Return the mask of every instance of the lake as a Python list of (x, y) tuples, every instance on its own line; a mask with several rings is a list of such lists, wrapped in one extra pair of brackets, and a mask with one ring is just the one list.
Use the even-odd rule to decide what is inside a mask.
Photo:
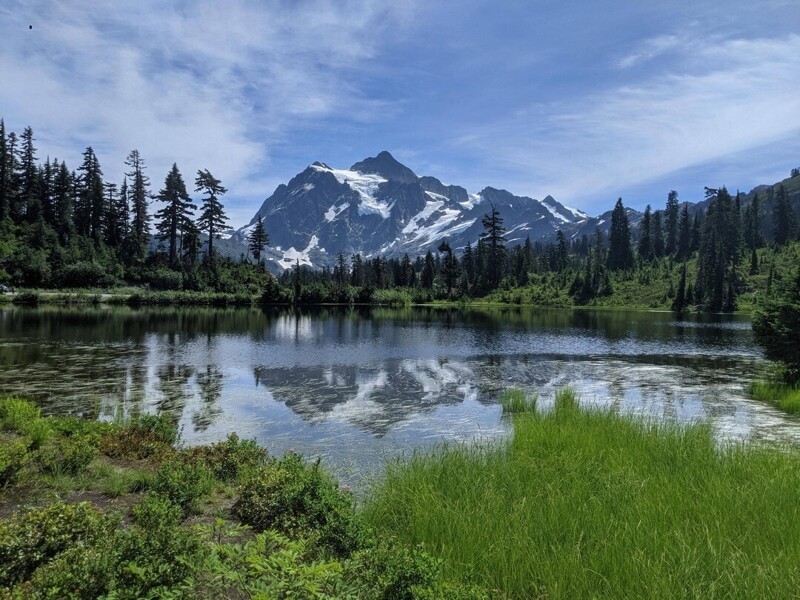
[(510, 385), (539, 392), (545, 411), (557, 387), (571, 384), (586, 403), (660, 419), (709, 420), (721, 439), (749, 439), (800, 443), (800, 421), (746, 397), (746, 386), (767, 363), (753, 341), (749, 320), (742, 316), (692, 315), (677, 319), (672, 313), (531, 308), (486, 309), (382, 308), (259, 309), (84, 307), (4, 307), (0, 308), (0, 394), (18, 394), (38, 399), (46, 414), (76, 414), (106, 419), (136, 411), (168, 411), (178, 419), (188, 444), (215, 441), (234, 431), (243, 437), (255, 438), (273, 454), (293, 450), (321, 458), (344, 479), (355, 483), (393, 455), (445, 441), (496, 440), (509, 432), (496, 400)]

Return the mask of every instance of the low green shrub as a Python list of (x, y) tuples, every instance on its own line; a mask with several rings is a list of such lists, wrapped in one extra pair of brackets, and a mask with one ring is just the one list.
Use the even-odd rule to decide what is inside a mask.
[(265, 464), (267, 460), (267, 452), (259, 446), (255, 440), (242, 440), (233, 432), (225, 440), (206, 446), (195, 447), (185, 451), (186, 459), (191, 462), (206, 465), (217, 479), (228, 482), (237, 480), (241, 475)]
[(186, 511), (190, 508), (193, 502), (210, 492), (214, 486), (213, 477), (209, 469), (203, 464), (188, 461), (181, 457), (176, 456), (168, 459), (162, 463), (153, 480), (152, 490)]
[(179, 440), (179, 431), (169, 415), (163, 413), (159, 414), (143, 414), (135, 416), (131, 421), (127, 428), (133, 431), (147, 432), (151, 434), (160, 441), (168, 445), (174, 445)]
[(37, 461), (41, 470), (46, 473), (53, 474), (64, 474), (74, 476), (84, 470), (98, 453), (96, 442), (87, 436), (75, 436), (71, 437), (57, 437), (41, 448), (37, 454)]
[(70, 547), (58, 555), (51, 561), (37, 568), (30, 578), (30, 583), (17, 589), (21, 598), (29, 598), (59, 600), (68, 599), (90, 599), (106, 597), (112, 586), (114, 573), (119, 565), (117, 556), (108, 542), (94, 546), (81, 542)]
[(47, 419), (53, 432), (64, 437), (81, 436), (89, 436), (98, 442), (102, 436), (119, 430), (119, 426), (114, 423), (85, 418), (66, 416), (52, 416)]
[(81, 542), (88, 544), (111, 536), (118, 526), (118, 519), (113, 516), (106, 516), (88, 503), (68, 504), (57, 502), (43, 508), (18, 513), (9, 519), (0, 521), (0, 586), (11, 586), (19, 582), (27, 580), (37, 567), (47, 562), (74, 545)]
[(0, 444), (0, 488), (7, 486), (15, 481), (20, 470), (27, 464), (29, 457), (26, 444), (18, 441)]
[(16, 294), (13, 298), (12, 303), (19, 305), (26, 305), (35, 306), (40, 303), (40, 296), (38, 293), (30, 291), (24, 291)]
[(321, 560), (312, 558), (313, 549), (307, 540), (301, 539), (292, 540), (275, 531), (265, 531), (243, 544), (212, 544), (207, 552), (200, 554), (193, 565), (192, 574), (183, 585), (181, 590), (186, 597), (287, 598), (322, 599), (366, 597), (359, 594), (358, 582), (349, 583), (343, 576), (343, 566), (340, 562)]
[(0, 427), (2, 430), (15, 432), (25, 435), (26, 430), (31, 423), (40, 419), (40, 409), (34, 404), (26, 400), (18, 398), (2, 398), (0, 401)]
[(233, 513), (240, 521), (260, 531), (274, 529), (283, 533), (303, 536), (311, 534), (316, 536), (321, 546), (329, 548), (337, 556), (346, 556), (357, 549), (364, 543), (364, 531), (354, 512), (352, 494), (340, 488), (319, 466), (319, 461), (309, 467), (304, 463), (301, 456), (290, 452), (280, 459), (272, 461), (252, 475), (242, 486), (240, 494), (233, 507)]
[(348, 576), (358, 582), (363, 594), (371, 598), (381, 598), (401, 600), (411, 600), (417, 597), (415, 590), (429, 589), (438, 584), (441, 572), (441, 561), (432, 557), (420, 546), (410, 548), (402, 546), (390, 538), (379, 542), (354, 554), (348, 570)]

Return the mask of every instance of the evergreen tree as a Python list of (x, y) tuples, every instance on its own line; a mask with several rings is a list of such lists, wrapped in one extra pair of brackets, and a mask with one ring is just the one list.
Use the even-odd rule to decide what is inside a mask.
[(421, 284), (424, 289), (432, 290), (435, 277), (436, 270), (434, 258), (429, 249), (425, 257), (424, 266), (421, 277)]
[(688, 203), (684, 203), (680, 215), (678, 231), (678, 241), (674, 253), (676, 260), (685, 260), (691, 255), (691, 246), (692, 232), (688, 209)]
[(666, 253), (664, 235), (663, 236), (662, 211), (658, 210), (653, 213), (653, 218), (651, 230), (653, 253), (654, 257), (659, 258), (663, 257)]
[(773, 236), (776, 244), (783, 245), (792, 239), (796, 230), (795, 216), (785, 189), (783, 185), (780, 185), (776, 198), (775, 206), (773, 214)]
[(145, 164), (138, 151), (134, 149), (129, 154), (125, 163), (130, 169), (125, 175), (130, 182), (127, 193), (130, 206), (130, 232), (128, 236), (130, 256), (137, 261), (142, 261), (145, 257), (149, 241), (149, 228), (150, 216), (148, 212), (148, 205), (150, 196), (149, 187), (149, 178), (144, 174)]
[(351, 271), (351, 284), (355, 287), (360, 287), (364, 285), (365, 281), (365, 276), (362, 258), (360, 254), (353, 254), (351, 261), (352, 266)]
[(569, 264), (569, 252), (563, 230), (559, 229), (556, 232), (556, 261), (557, 263), (556, 268), (558, 271), (562, 271), (566, 270)]
[(104, 231), (106, 244), (112, 247), (119, 247), (123, 238), (123, 232), (121, 222), (121, 217), (118, 212), (119, 208), (119, 202), (117, 196), (117, 184), (110, 182), (105, 182), (104, 187), (106, 198), (105, 212), (106, 216)]
[(503, 275), (505, 252), (505, 243), (503, 218), (492, 203), (490, 214), (485, 214), (482, 219), (482, 224), (484, 231), (480, 236), (485, 245), (486, 255), (486, 270), (482, 272), (484, 285), (487, 290), (494, 290), (499, 284)]
[(665, 212), (666, 219), (665, 252), (668, 255), (674, 255), (678, 253), (679, 237), (679, 209), (678, 194), (676, 190), (671, 190), (668, 195)]
[(62, 161), (58, 168), (54, 181), (53, 200), (54, 208), (54, 228), (62, 245), (66, 245), (70, 239), (74, 230), (73, 213), (73, 198), (72, 194), (73, 186), (72, 176), (69, 171), (65, 162)]
[(75, 219), (77, 231), (80, 235), (91, 237), (98, 242), (102, 239), (102, 231), (105, 216), (104, 211), (105, 199), (103, 178), (98, 159), (91, 147), (87, 147), (83, 154), (83, 162), (79, 170), (81, 174), (78, 184), (79, 191), (75, 209)]
[(638, 251), (640, 260), (645, 261), (651, 261), (654, 255), (652, 240), (651, 222), (652, 216), (650, 205), (647, 204), (640, 227), (640, 233)]
[(680, 277), (677, 293), (676, 293), (671, 306), (672, 310), (679, 313), (683, 312), (687, 305), (686, 298), (686, 263), (683, 263), (681, 268)]
[(12, 181), (13, 163), (6, 136), (4, 120), (0, 118), (0, 223), (10, 216), (11, 209), (10, 205), (12, 197), (12, 189), (11, 185)]
[(195, 181), (196, 187), (195, 191), (203, 193), (204, 197), (200, 215), (197, 223), (198, 229), (205, 232), (208, 236), (208, 257), (214, 265), (213, 242), (227, 223), (227, 217), (219, 198), (227, 192), (226, 188), (221, 185), (221, 181), (217, 179), (207, 170), (199, 170)]
[(8, 208), (8, 214), (15, 223), (20, 223), (22, 220), (22, 212), (18, 199), (20, 195), (19, 184), (19, 178), (17, 156), (17, 137), (14, 132), (10, 132), (7, 137), (6, 151), (7, 155), (7, 166), (8, 188), (6, 201)]
[(36, 153), (32, 128), (28, 126), (24, 130), (20, 138), (19, 160), (18, 164), (19, 172), (18, 177), (19, 187), (18, 206), (17, 210), (20, 217), (25, 216), (30, 223), (36, 222), (42, 210), (38, 204), (38, 196), (36, 192), (37, 167), (36, 162)]
[(634, 259), (631, 244), (628, 218), (621, 199), (619, 198), (612, 213), (611, 227), (609, 234), (609, 247), (607, 261), (607, 267), (611, 270), (626, 270), (634, 268)]
[(476, 267), (471, 243), (468, 241), (465, 247), (462, 259), (462, 267), (464, 271), (467, 283), (471, 287), (476, 281), (475, 275)]
[[(248, 248), (252, 254), (257, 264), (261, 264), (261, 257), (263, 250), (269, 243), (269, 237), (265, 229), (262, 215), (259, 214), (252, 230), (247, 237)], [(339, 265), (341, 273), (340, 280), (341, 285), (344, 279), (344, 275), (346, 271), (345, 263), (343, 254), (339, 252)]]
[(445, 254), (441, 267), (441, 273), (445, 286), (446, 294), (451, 297), (459, 275), (459, 267), (458, 262), (452, 251), (451, 247), (445, 239), (438, 247), (438, 251)]
[(183, 233), (187, 228), (187, 224), (192, 221), (193, 213), (196, 207), (192, 202), (188, 194), (185, 183), (175, 162), (166, 177), (164, 187), (157, 196), (158, 200), (165, 203), (164, 207), (155, 213), (156, 223), (156, 228), (159, 238), (168, 242), (169, 246), (169, 264), (174, 267), (178, 264), (178, 243)]
[(709, 201), (706, 218), (702, 228), (698, 260), (698, 275), (695, 290), (695, 302), (703, 304), (706, 309), (711, 311), (732, 310), (735, 305), (735, 286), (736, 282), (735, 265), (738, 260), (738, 238), (735, 225), (736, 216), (734, 204), (725, 187), (717, 189), (706, 188), (706, 196)]
[(753, 329), (756, 340), (763, 347), (768, 358), (782, 362), (785, 366), (784, 376), (790, 384), (797, 384), (800, 380), (800, 345), (798, 341), (800, 337), (800, 266), (798, 268), (793, 285), (781, 292), (761, 298), (756, 307), (753, 317)]
[(690, 245), (689, 249), (691, 253), (698, 251), (700, 246), (701, 233), (703, 221), (703, 214), (699, 211), (695, 214), (692, 226), (690, 238)]

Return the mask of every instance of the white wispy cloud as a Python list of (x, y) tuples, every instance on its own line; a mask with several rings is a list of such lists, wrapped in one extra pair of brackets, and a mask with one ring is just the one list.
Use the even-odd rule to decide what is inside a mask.
[[(121, 179), (125, 154), (137, 147), (146, 161), (156, 190), (174, 160), (190, 181), (198, 168), (208, 168), (227, 185), (232, 198), (253, 190), (269, 168), (272, 150), (295, 128), (329, 116), (346, 113), (350, 119), (373, 119), (385, 106), (349, 84), (350, 76), (370, 60), (385, 27), (405, 24), (413, 9), (407, 2), (384, 5), (363, 0), (340, 2), (203, 2), (166, 5), (155, 0), (96, 4), (91, 2), (62, 3), (42, 0), (38, 2), (9, 2), (0, 7), (0, 105), (8, 127), (18, 130), (32, 124), (41, 152), (66, 159), (74, 168), (85, 145), (94, 146), (108, 179)], [(253, 210), (252, 197), (240, 209), (235, 204), (228, 207), (236, 224), (248, 220)]]
[[(589, 192), (614, 191), (690, 167), (800, 134), (800, 99), (797, 83), (800, 72), (800, 35), (791, 35), (781, 38), (694, 40), (690, 43), (674, 46), (671, 37), (653, 45), (680, 53), (679, 59), (659, 71), (648, 72), (643, 78), (563, 102), (532, 105), (523, 119), (515, 118), (494, 122), (458, 139), (458, 143), (491, 149), (492, 161), (498, 161), (522, 191), (550, 193), (564, 199), (586, 197)], [(645, 59), (644, 54), (632, 54), (625, 64)]]

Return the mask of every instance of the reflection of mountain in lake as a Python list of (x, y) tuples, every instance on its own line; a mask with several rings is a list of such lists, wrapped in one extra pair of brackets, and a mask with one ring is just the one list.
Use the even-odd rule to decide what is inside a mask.
[(375, 366), (335, 365), (323, 367), (272, 368), (261, 366), (254, 369), (256, 384), (267, 388), (277, 402), (282, 402), (305, 421), (312, 423), (335, 420), (348, 423), (376, 436), (383, 436), (394, 426), (409, 419), (413, 415), (429, 412), (441, 405), (454, 405), (477, 394), (473, 376), (465, 363), (445, 360), (384, 360)]

